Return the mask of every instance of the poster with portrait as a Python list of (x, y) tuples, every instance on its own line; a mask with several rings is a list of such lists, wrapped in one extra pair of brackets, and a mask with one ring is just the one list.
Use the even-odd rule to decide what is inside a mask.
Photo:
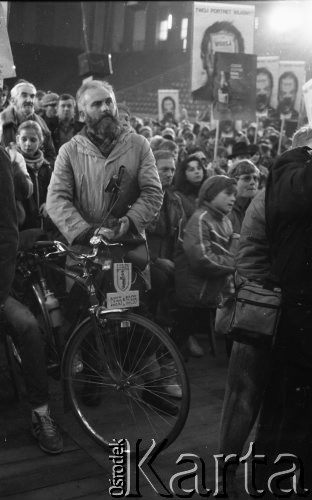
[(312, 79), (310, 79), (302, 86), (302, 90), (304, 103), (307, 117), (309, 125), (312, 126)]
[(279, 67), (278, 89), (277, 100), (277, 107), (279, 112), (293, 116), (289, 119), (297, 119), (300, 108), (300, 105), (302, 97), (302, 87), (306, 80), (306, 72), (305, 61), (285, 61), (279, 60)]
[(193, 100), (200, 100), (212, 102), (212, 77), (214, 65), (214, 55), (216, 52), (239, 53), (253, 54), (254, 50), (254, 26), (255, 6), (249, 5), (230, 4), (207, 2), (194, 2), (193, 7), (192, 42), (191, 83), (191, 88)]
[(175, 121), (179, 120), (179, 89), (158, 89), (158, 112), (159, 120), (161, 121), (167, 113), (172, 113)]
[(215, 67), (213, 85), (213, 113), (214, 119), (225, 120), (255, 120), (256, 95), (256, 78), (257, 56), (252, 54), (238, 54), (216, 52), (215, 57)]
[(16, 76), (15, 68), (11, 48), (7, 28), (7, 18), (6, 13), (1, 2), (0, 3), (0, 79), (11, 78)]
[(257, 56), (257, 71), (256, 94), (256, 108), (257, 112), (261, 113), (268, 108), (276, 109), (277, 105), (277, 92), (278, 86), (279, 66), (280, 56)]

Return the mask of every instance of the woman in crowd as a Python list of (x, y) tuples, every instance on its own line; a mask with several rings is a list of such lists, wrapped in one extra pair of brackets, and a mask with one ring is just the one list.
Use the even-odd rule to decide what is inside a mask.
[(187, 157), (176, 174), (174, 183), (176, 191), (179, 193), (187, 219), (189, 219), (195, 210), (196, 206), (196, 201), (200, 188), (207, 176), (206, 171), (197, 155), (192, 155)]

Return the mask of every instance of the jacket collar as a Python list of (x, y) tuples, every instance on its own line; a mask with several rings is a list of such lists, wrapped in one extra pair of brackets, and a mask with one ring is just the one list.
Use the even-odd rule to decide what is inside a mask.
[(201, 206), (200, 208), (206, 210), (204, 209), (208, 209), (213, 215), (215, 217), (219, 220), (223, 220), (223, 219), (225, 216), (225, 214), (219, 210), (209, 202), (205, 201), (204, 201)]

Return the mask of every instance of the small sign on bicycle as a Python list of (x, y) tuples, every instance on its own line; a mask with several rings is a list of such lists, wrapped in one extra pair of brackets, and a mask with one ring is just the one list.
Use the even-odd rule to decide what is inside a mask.
[(135, 307), (139, 306), (139, 290), (134, 290), (132, 291), (124, 292), (108, 293), (106, 294), (107, 302), (107, 308), (109, 309), (120, 308), (124, 308)]
[(127, 292), (130, 290), (132, 282), (132, 264), (130, 263), (118, 262), (119, 263), (114, 263), (114, 286), (116, 291), (119, 292)]

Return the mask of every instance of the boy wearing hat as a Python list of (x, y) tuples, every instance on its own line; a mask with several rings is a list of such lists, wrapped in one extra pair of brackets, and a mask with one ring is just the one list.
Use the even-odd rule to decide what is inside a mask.
[(214, 318), (214, 311), (222, 299), (222, 292), (226, 287), (229, 277), (234, 271), (234, 259), (230, 249), (232, 241), (233, 230), (232, 225), (227, 215), (231, 212), (236, 198), (236, 180), (223, 175), (215, 175), (204, 182), (200, 189), (198, 199), (198, 207), (187, 223), (183, 235), (183, 239), (179, 240), (175, 262), (175, 281), (177, 300), (179, 305), (178, 322), (174, 336), (179, 346), (184, 347), (189, 335), (193, 334), (194, 319), (200, 319), (200, 323), (206, 323), (209, 330), (210, 318)]

